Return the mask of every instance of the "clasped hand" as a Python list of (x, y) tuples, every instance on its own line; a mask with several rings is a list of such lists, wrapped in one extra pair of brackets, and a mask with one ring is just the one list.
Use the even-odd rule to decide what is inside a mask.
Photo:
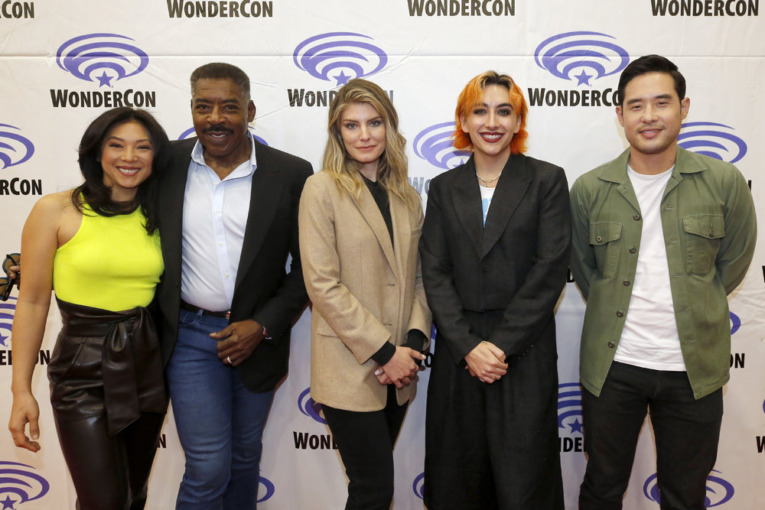
[(394, 355), (387, 363), (376, 370), (375, 374), (381, 384), (385, 385), (393, 383), (399, 389), (410, 384), (415, 378), (419, 368), (414, 359), (425, 360), (425, 355), (408, 347), (397, 346)]
[(466, 369), (469, 370), (471, 376), (478, 378), (482, 382), (490, 384), (498, 380), (507, 373), (509, 365), (505, 361), (505, 353), (491, 342), (486, 341), (482, 341), (471, 351), (464, 357), (467, 364)]

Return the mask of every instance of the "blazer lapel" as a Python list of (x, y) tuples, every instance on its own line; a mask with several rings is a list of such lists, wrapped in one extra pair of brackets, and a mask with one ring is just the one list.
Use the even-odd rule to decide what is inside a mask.
[(485, 235), (483, 225), (483, 213), (480, 192), (475, 173), (474, 158), (471, 156), (467, 163), (463, 166), (459, 173), (455, 178), (455, 183), (452, 194), (455, 210), (459, 212), (457, 215), (466, 233), (471, 240), (476, 252), (480, 256), (481, 252), (482, 240)]
[[(350, 196), (358, 208), (362, 216), (374, 234), (378, 241), (386, 259), (393, 270), (398, 273), (391, 237), (388, 230), (379, 208), (366, 185), (362, 183), (362, 191), (360, 197)], [(392, 221), (394, 228), (394, 235), (396, 231), (396, 220), (393, 214), (394, 207), (391, 202), (391, 208)], [(393, 201), (389, 193), (389, 202)]]
[(521, 155), (511, 155), (503, 170), (502, 174), (497, 184), (486, 219), (481, 246), (479, 253), (480, 258), (485, 257), (504, 232), (507, 224), (525, 195), (531, 180), (532, 175), (528, 168), (526, 158)]
[(252, 184), (248, 215), (239, 266), (237, 270), (237, 276), (235, 288), (235, 296), (240, 283), (254, 261), (258, 253), (265, 243), (265, 237), (274, 219), (281, 196), (284, 190), (284, 179), (279, 179), (278, 170), (267, 149), (255, 141), (257, 167), (252, 178)]
[(161, 202), (160, 213), (160, 236), (165, 262), (165, 273), (175, 272), (180, 280), (182, 252), (182, 234), (183, 212), (185, 189), (188, 176), (188, 170), (191, 159), (191, 153), (196, 142), (196, 138), (184, 141), (174, 142), (173, 162), (168, 173), (160, 183), (160, 198)]

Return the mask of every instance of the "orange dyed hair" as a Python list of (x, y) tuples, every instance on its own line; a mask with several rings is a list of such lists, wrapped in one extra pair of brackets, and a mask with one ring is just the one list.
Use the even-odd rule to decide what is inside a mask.
[(509, 75), (498, 73), (494, 71), (487, 71), (473, 78), (465, 87), (460, 94), (455, 112), (455, 123), (456, 129), (453, 135), (453, 146), (458, 149), (472, 150), (472, 144), (468, 133), (463, 132), (461, 117), (468, 117), (473, 106), (479, 103), (482, 99), (484, 90), (487, 85), (500, 85), (510, 90), (510, 103), (521, 120), (520, 128), (511, 141), (511, 154), (517, 154), (526, 152), (526, 142), (528, 134), (525, 128), (528, 110), (527, 104), (520, 88)]

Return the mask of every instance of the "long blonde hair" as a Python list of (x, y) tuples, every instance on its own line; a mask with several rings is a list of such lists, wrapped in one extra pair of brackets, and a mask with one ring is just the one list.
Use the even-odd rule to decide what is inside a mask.
[(420, 205), (419, 196), (408, 182), (408, 165), (405, 150), (406, 139), (398, 132), (398, 116), (389, 96), (377, 85), (364, 79), (353, 79), (340, 89), (330, 105), (328, 119), (328, 138), (323, 158), (323, 170), (329, 173), (335, 180), (339, 188), (345, 190), (353, 196), (359, 197), (364, 185), (359, 173), (360, 163), (350, 158), (344, 146), (340, 129), (340, 121), (343, 113), (349, 105), (361, 103), (369, 104), (380, 114), (384, 122), (386, 137), (386, 148), (380, 157), (378, 165), (378, 182), (388, 191), (397, 196), (411, 209)]

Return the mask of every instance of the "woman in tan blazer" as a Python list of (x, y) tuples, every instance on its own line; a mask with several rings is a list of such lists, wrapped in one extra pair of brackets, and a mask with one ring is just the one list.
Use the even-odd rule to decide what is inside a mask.
[(323, 161), (323, 170), (307, 180), (299, 207), (300, 250), (306, 287), (312, 303), (311, 397), (321, 404), (349, 477), (347, 509), (389, 509), (393, 495), (393, 448), (409, 402), (415, 396), (417, 371), (428, 345), (431, 322), (421, 278), (417, 249), (423, 220), (420, 197), (408, 183), (404, 138), (398, 131), (398, 118), (390, 99), (379, 86), (357, 78), (341, 88), (329, 108), (329, 135)]

